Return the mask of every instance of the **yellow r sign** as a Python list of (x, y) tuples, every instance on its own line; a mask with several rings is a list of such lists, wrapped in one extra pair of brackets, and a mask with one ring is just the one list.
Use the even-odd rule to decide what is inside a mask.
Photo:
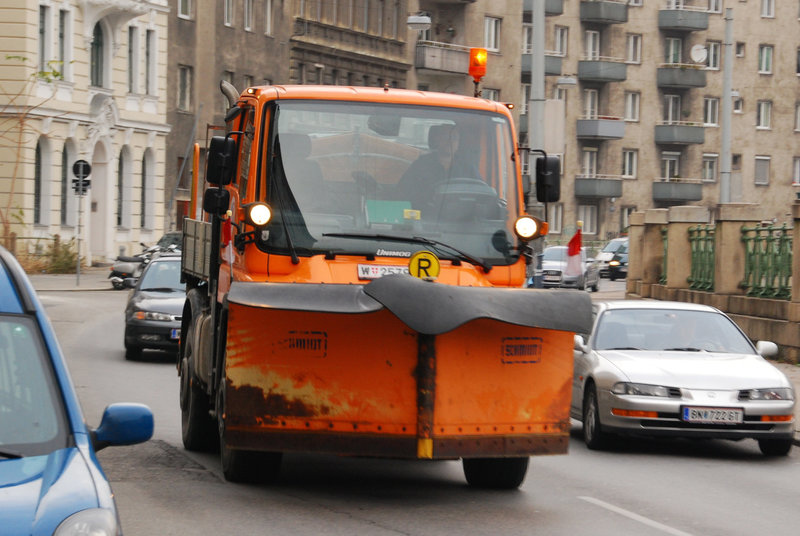
[(425, 280), (434, 280), (438, 277), (440, 270), (440, 264), (439, 260), (435, 254), (426, 250), (421, 250), (411, 256), (409, 263), (409, 273), (413, 276)]

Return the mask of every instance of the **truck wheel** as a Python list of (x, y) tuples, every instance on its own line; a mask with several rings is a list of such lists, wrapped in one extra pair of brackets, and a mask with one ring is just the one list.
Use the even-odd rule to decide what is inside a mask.
[(594, 450), (599, 450), (605, 447), (609, 436), (603, 431), (600, 421), (598, 401), (596, 390), (594, 384), (589, 384), (584, 395), (582, 421), (583, 435), (584, 441), (588, 448)]
[(279, 475), (282, 458), (282, 452), (265, 452), (244, 450), (229, 448), (225, 440), (224, 426), (225, 404), (225, 379), (224, 374), (220, 380), (220, 386), (217, 392), (216, 409), (218, 424), (220, 457), (223, 474), (227, 481), (238, 483), (273, 483)]
[(190, 324), (183, 348), (183, 355), (180, 362), (180, 397), (182, 436), (184, 447), (191, 451), (212, 451), (216, 446), (216, 430), (214, 426), (214, 422), (209, 413), (210, 405), (207, 396), (197, 384), (191, 364), (193, 329), (194, 331), (194, 318)]
[(774, 457), (779, 456), (784, 456), (788, 455), (794, 442), (790, 439), (767, 439), (758, 439), (759, 447), (762, 453), (766, 456)]
[(529, 462), (529, 457), (517, 457), (515, 458), (464, 458), (462, 462), (466, 480), (471, 486), (494, 489), (517, 489), (522, 483), (526, 475)]

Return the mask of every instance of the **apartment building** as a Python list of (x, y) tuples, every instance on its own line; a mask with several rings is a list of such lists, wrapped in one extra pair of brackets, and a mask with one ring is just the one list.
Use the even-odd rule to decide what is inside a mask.
[[(554, 241), (570, 237), (580, 219), (586, 239), (604, 240), (625, 232), (632, 211), (690, 204), (715, 208), (725, 193), (731, 202), (758, 203), (767, 218), (791, 223), (790, 207), (800, 188), (800, 4), (797, 0), (546, 0), (546, 96), (564, 102), (564, 132), (563, 171), (561, 202), (547, 207)], [(732, 12), (731, 170), (730, 187), (721, 192), (722, 147), (725, 16), (728, 7)], [(525, 15), (530, 21), (532, 1), (525, 1)]]
[[(122, 252), (130, 253), (139, 249), (138, 242), (155, 242), (163, 231), (164, 170), (165, 140), (169, 132), (165, 94), (166, 80), (167, 0), (147, 0), (120, 2), (112, 0), (0, 0), (3, 33), (4, 53), (0, 59), (0, 205), (4, 235), (17, 234), (19, 248), (37, 248), (57, 234), (64, 240), (81, 237), (81, 255), (89, 262), (106, 262)], [(72, 186), (74, 162), (85, 159), (91, 166), (91, 186), (85, 195), (77, 195)]]

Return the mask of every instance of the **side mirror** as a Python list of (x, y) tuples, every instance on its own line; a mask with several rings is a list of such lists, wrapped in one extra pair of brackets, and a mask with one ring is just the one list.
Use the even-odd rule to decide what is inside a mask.
[(574, 334), (574, 350), (581, 351), (579, 352), (585, 353), (587, 352), (587, 348), (585, 344), (582, 336), (578, 334)]
[(767, 358), (776, 356), (778, 353), (778, 347), (774, 342), (770, 341), (757, 341), (756, 346), (757, 352), (763, 357)]
[(96, 451), (109, 446), (131, 445), (144, 442), (151, 438), (154, 430), (154, 419), (151, 410), (143, 404), (127, 403), (110, 404), (105, 410), (99, 427), (92, 434), (93, 441)]
[(226, 213), (229, 208), (230, 202), (230, 193), (228, 190), (221, 188), (209, 188), (204, 192), (203, 201), (203, 210), (208, 213), (214, 215), (221, 216)]
[(235, 170), (236, 158), (236, 141), (231, 137), (217, 136), (213, 136), (210, 142), (208, 152), (208, 158), (206, 172), (206, 181), (210, 184), (217, 186), (223, 186), (231, 183)]
[(556, 156), (547, 155), (536, 160), (536, 192), (537, 200), (542, 203), (558, 202), (560, 198), (560, 159)]

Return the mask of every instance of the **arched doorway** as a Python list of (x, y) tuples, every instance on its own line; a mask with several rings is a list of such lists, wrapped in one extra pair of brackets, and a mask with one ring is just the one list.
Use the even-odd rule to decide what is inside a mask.
[(107, 262), (110, 257), (108, 249), (109, 237), (109, 231), (113, 228), (109, 218), (108, 187), (109, 181), (108, 170), (109, 152), (102, 141), (98, 141), (95, 145), (91, 163), (92, 168), (91, 177), (91, 187), (87, 195), (88, 203), (86, 218), (86, 229), (89, 239), (89, 258), (92, 264), (99, 262)]

